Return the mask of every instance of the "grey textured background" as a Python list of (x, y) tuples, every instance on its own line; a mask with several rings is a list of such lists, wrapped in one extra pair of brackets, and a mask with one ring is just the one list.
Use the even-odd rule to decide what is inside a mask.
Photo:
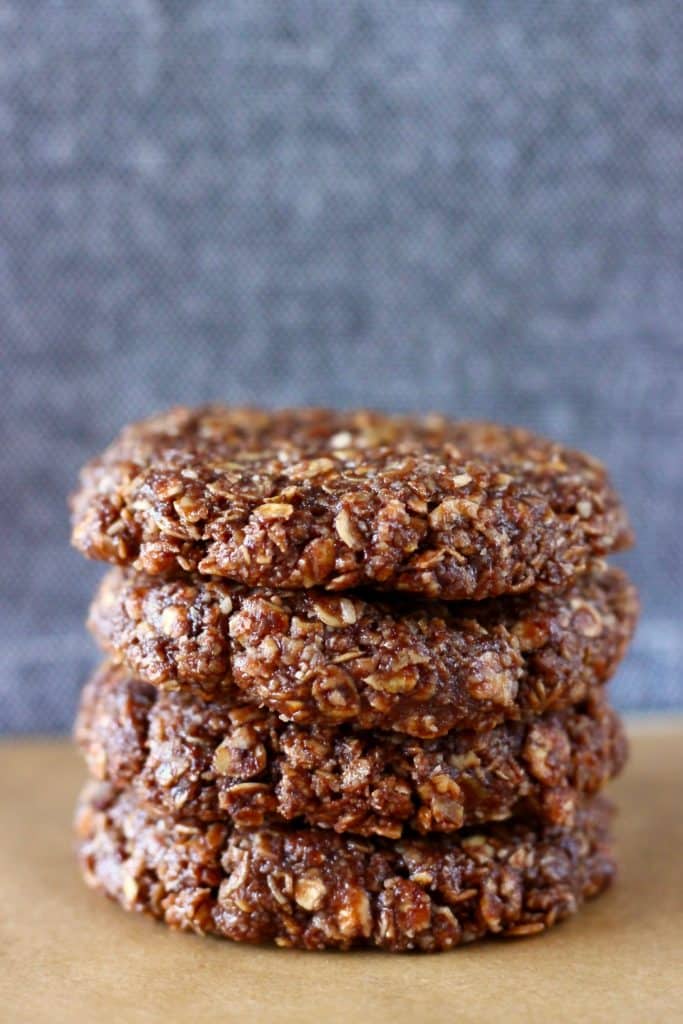
[(639, 549), (624, 559), (644, 591), (644, 617), (635, 646), (613, 690), (622, 708), (683, 705), (680, 518), (683, 397), (683, 8), (678, 0), (549, 0), (545, 2), (260, 2), (256, 0), (5, 0), (0, 3), (0, 261), (2, 580), (0, 726), (6, 731), (66, 728), (95, 651), (81, 623), (100, 569), (69, 551), (65, 501), (81, 462), (101, 448), (125, 421), (174, 403), (219, 398), (238, 402), (362, 404), (518, 421), (590, 449), (608, 462), (628, 501), (639, 535)]

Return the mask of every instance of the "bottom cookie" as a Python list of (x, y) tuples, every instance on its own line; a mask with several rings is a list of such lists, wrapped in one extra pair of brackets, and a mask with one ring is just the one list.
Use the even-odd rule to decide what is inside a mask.
[(181, 823), (148, 815), (128, 790), (118, 794), (107, 784), (90, 784), (83, 790), (76, 817), (79, 858), (85, 880), (131, 910), (147, 912), (174, 927), (253, 943), (272, 941), (281, 946), (320, 949), (329, 947), (374, 946), (393, 951), (439, 951), (492, 934), (522, 936), (538, 933), (576, 911), (584, 900), (599, 894), (611, 881), (616, 870), (609, 833), (610, 805), (600, 797), (581, 808), (571, 829), (509, 822), (468, 829), (446, 838), (360, 839), (319, 829), (285, 827), (238, 830), (224, 824)]

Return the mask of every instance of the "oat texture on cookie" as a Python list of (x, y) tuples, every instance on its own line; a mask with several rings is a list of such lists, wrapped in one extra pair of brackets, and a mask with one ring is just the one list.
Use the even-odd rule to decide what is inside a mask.
[(487, 936), (526, 937), (542, 933), (606, 889), (616, 873), (608, 804), (601, 791), (623, 767), (628, 749), (621, 719), (608, 703), (607, 687), (633, 635), (638, 613), (637, 592), (625, 573), (604, 560), (633, 541), (627, 516), (602, 464), (589, 456), (520, 428), (426, 416), (305, 409), (272, 411), (216, 406), (180, 408), (130, 426), (83, 470), (71, 504), (74, 545), (87, 556), (110, 564), (91, 605), (87, 623), (107, 658), (83, 690), (74, 734), (92, 779), (82, 794), (76, 816), (77, 854), (85, 882), (123, 906), (196, 933), (304, 949), (375, 947), (394, 952), (446, 950)]
[(291, 722), (336, 725), (348, 723), (429, 738), (456, 728), (486, 729), (506, 719), (524, 717), (584, 700), (609, 679), (621, 659), (636, 622), (637, 600), (633, 586), (620, 570), (597, 566), (563, 591), (541, 592), (466, 604), (401, 598), (255, 589), (195, 575), (168, 581), (116, 569), (106, 576), (91, 609), (90, 626), (102, 644), (137, 677), (156, 686), (216, 698), (222, 695), (265, 706)]
[(394, 417), (362, 411), (345, 413), (311, 409), (270, 412), (212, 406), (198, 410), (178, 409), (127, 428), (106, 451), (86, 466), (72, 503), (74, 544), (86, 555), (152, 574), (197, 571), (258, 586), (344, 590), (365, 586), (456, 600), (562, 586), (586, 569), (590, 559), (628, 546), (632, 537), (625, 513), (603, 467), (595, 459), (518, 428), (507, 428), (488, 423), (451, 421), (441, 417)]
[(85, 880), (126, 907), (159, 917), (173, 927), (250, 942), (272, 941), (279, 945), (312, 949), (376, 946), (392, 951), (449, 949), (489, 934), (514, 937), (537, 934), (577, 911), (584, 900), (596, 896), (612, 881), (614, 858), (609, 832), (610, 806), (599, 798), (583, 807), (570, 828), (533, 828), (520, 822), (489, 825), (485, 831), (469, 829), (450, 837), (413, 838), (397, 841), (357, 838), (319, 829), (260, 828), (236, 831), (224, 823), (205, 824), (169, 819), (162, 826), (129, 793), (117, 794), (109, 787), (93, 784), (82, 795), (76, 820), (78, 853)]

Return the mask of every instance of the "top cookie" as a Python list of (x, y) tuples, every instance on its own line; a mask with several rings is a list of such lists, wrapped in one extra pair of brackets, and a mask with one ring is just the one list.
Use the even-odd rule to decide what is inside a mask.
[(393, 417), (373, 412), (297, 409), (274, 412), (209, 406), (195, 410), (180, 408), (128, 427), (106, 451), (82, 470), (80, 488), (73, 498), (73, 542), (86, 556), (133, 567), (150, 575), (187, 570), (230, 578), (254, 586), (343, 590), (360, 586), (407, 591), (449, 600), (482, 598), (564, 585), (584, 570), (592, 557), (629, 546), (632, 538), (626, 515), (600, 462), (522, 429), (479, 422), (454, 422), (439, 416)]

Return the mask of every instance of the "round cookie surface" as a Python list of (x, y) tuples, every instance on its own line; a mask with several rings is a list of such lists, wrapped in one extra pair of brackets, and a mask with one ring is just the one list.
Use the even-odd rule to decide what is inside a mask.
[(562, 586), (586, 568), (591, 558), (629, 546), (631, 534), (626, 515), (601, 465), (588, 456), (522, 430), (483, 423), (449, 421), (442, 417), (392, 417), (376, 413), (304, 409), (269, 412), (212, 406), (196, 410), (178, 409), (128, 427), (102, 455), (83, 468), (80, 488), (73, 498), (73, 542), (87, 556), (133, 567), (148, 574), (196, 570), (258, 586), (346, 590), (360, 586), (405, 591), (452, 600), (485, 597)]
[(518, 816), (564, 826), (572, 825), (580, 800), (598, 791), (625, 764), (626, 740), (619, 718), (603, 701), (548, 714), (529, 723), (511, 722), (484, 733), (455, 731), (437, 740), (416, 740), (395, 733), (365, 732), (349, 727), (296, 726), (271, 712), (223, 701), (206, 702), (176, 693), (165, 693), (130, 678), (124, 670), (105, 666), (84, 689), (75, 733), (92, 774), (122, 790), (132, 786), (137, 800), (154, 814), (228, 821), (239, 827), (257, 827), (281, 819), (301, 819), (311, 825), (359, 834), (399, 838), (406, 826), (420, 833), (455, 831), (465, 825)]
[(267, 942), (310, 949), (375, 945), (391, 951), (448, 949), (488, 934), (522, 936), (538, 933), (576, 911), (584, 900), (600, 893), (613, 879), (615, 868), (609, 833), (609, 806), (599, 798), (580, 810), (573, 828), (532, 828), (526, 824), (500, 823), (450, 837), (397, 841), (357, 839), (318, 829), (273, 829), (235, 830), (220, 824), (179, 823), (149, 816), (128, 792), (116, 795), (109, 787), (89, 784), (82, 796), (76, 819), (79, 859), (85, 880), (130, 910), (145, 911), (174, 927), (249, 942)]
[(198, 577), (165, 580), (116, 569), (106, 576), (91, 609), (90, 625), (101, 644), (135, 676), (162, 688), (179, 689), (207, 698), (221, 695), (269, 708), (289, 721), (335, 725), (345, 722), (427, 738), (442, 735), (454, 728), (488, 729), (505, 719), (527, 717), (584, 700), (612, 675), (634, 630), (638, 606), (634, 589), (622, 571), (597, 566), (563, 591), (536, 592), (487, 601), (455, 604), (395, 596), (367, 599), (358, 594), (332, 595), (321, 590), (284, 592), (261, 588), (253, 590), (229, 582)]

